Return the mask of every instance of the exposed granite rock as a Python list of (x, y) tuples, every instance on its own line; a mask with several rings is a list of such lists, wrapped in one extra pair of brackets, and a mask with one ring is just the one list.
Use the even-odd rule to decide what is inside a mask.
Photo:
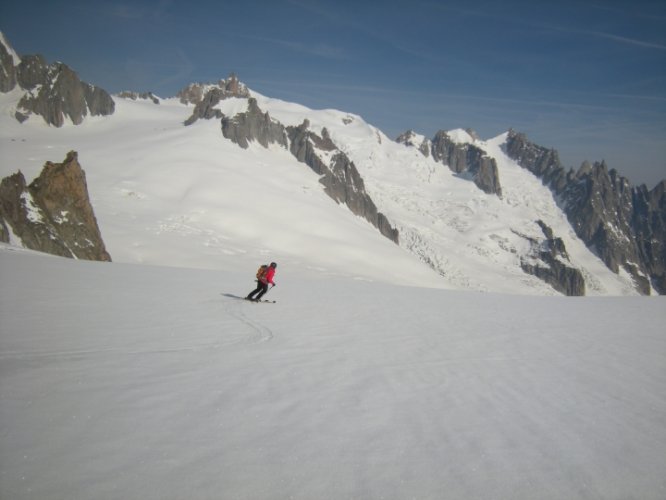
[[(306, 163), (314, 171), (321, 176), (320, 181), (323, 185), (326, 193), (337, 202), (347, 205), (353, 213), (362, 217), (378, 228), (381, 234), (398, 244), (399, 234), (397, 230), (391, 226), (387, 218), (377, 210), (376, 206), (365, 190), (364, 182), (354, 163), (343, 152), (339, 151), (324, 128), (321, 137), (309, 130), (309, 123), (306, 119), (299, 127), (287, 127), (287, 131), (291, 145), (290, 150), (298, 160)], [(321, 159), (322, 153), (329, 153), (331, 159), (328, 165)]]
[(9, 229), (8, 228), (1, 214), (0, 215), (0, 242), (6, 243), (10, 243)]
[(313, 171), (319, 175), (324, 175), (328, 169), (327, 165), (321, 160), (317, 152), (331, 152), (337, 150), (337, 148), (328, 135), (328, 133), (325, 128), (321, 138), (309, 130), (310, 122), (306, 119), (302, 124), (297, 127), (287, 127), (287, 132), (290, 143), (290, 151), (299, 161), (307, 164)]
[(61, 127), (67, 117), (75, 124), (80, 124), (88, 114), (95, 116), (112, 114), (116, 107), (110, 95), (104, 90), (81, 81), (73, 70), (63, 63), (54, 63), (49, 65), (41, 55), (29, 55), (19, 58), (3, 37), (0, 37), (0, 60), (2, 64), (0, 82), (0, 91), (9, 92), (18, 85), (25, 93), (18, 103), (15, 118), (21, 123), (33, 114), (41, 116), (48, 124)]
[[(532, 246), (531, 259), (521, 259), (521, 268), (527, 273), (535, 276), (549, 284), (558, 291), (568, 296), (585, 296), (585, 281), (581, 271), (566, 264), (569, 260), (563, 240), (554, 236), (552, 229), (542, 221), (535, 221), (540, 227), (546, 239), (534, 239), (521, 234), (520, 236), (529, 240)], [(538, 264), (533, 261), (540, 261)]]
[(660, 183), (650, 192), (645, 186), (633, 187), (626, 178), (619, 176), (615, 170), (609, 170), (604, 162), (591, 164), (583, 163), (578, 171), (566, 170), (560, 162), (556, 151), (529, 143), (525, 135), (509, 131), (505, 147), (507, 154), (522, 166), (541, 178), (543, 183), (551, 189), (576, 233), (605, 263), (610, 269), (617, 273), (622, 268), (632, 276), (637, 290), (644, 294), (650, 294), (650, 283), (661, 295), (666, 293), (666, 180)]
[(244, 148), (249, 147), (249, 141), (256, 141), (266, 148), (270, 144), (278, 144), (288, 149), (300, 161), (305, 163), (318, 175), (326, 193), (337, 202), (347, 205), (353, 213), (364, 218), (380, 230), (382, 234), (397, 243), (399, 239), (398, 231), (391, 226), (387, 218), (377, 210), (376, 206), (365, 190), (364, 182), (353, 162), (335, 146), (326, 129), (322, 129), (322, 136), (318, 135), (309, 129), (310, 123), (306, 120), (297, 127), (291, 126), (286, 128), (280, 123), (261, 111), (255, 99), (248, 99), (248, 110), (233, 117), (223, 117), (221, 121), (223, 136)]
[[(637, 245), (639, 262), (643, 263), (649, 274), (652, 286), (661, 294), (666, 294), (666, 179), (650, 190), (644, 185), (634, 188), (632, 197), (633, 205), (631, 224)], [(634, 276), (640, 275), (629, 267), (631, 263), (625, 261), (624, 266)]]
[(49, 65), (41, 55), (28, 55), (19, 58), (6, 41), (4, 36), (0, 36), (0, 91), (9, 92), (18, 85), (25, 93), (18, 103), (15, 117), (20, 123), (26, 120), (33, 114), (40, 115), (48, 124), (61, 127), (67, 117), (75, 124), (80, 124), (88, 114), (95, 116), (112, 114), (116, 107), (110, 95), (104, 90), (81, 81), (73, 70), (61, 62)]
[(399, 233), (397, 229), (393, 228), (385, 215), (381, 213), (365, 190), (364, 182), (353, 162), (342, 152), (338, 152), (332, 157), (330, 168), (330, 174), (326, 174), (320, 181), (324, 184), (325, 190), (333, 199), (348, 206), (353, 213), (362, 217), (379, 229), (380, 233), (395, 243), (399, 243)]
[(284, 126), (277, 121), (272, 119), (267, 112), (263, 113), (257, 103), (256, 99), (250, 98), (248, 101), (248, 110), (244, 113), (240, 113), (233, 117), (223, 117), (221, 121), (222, 125), (222, 132), (225, 138), (229, 139), (244, 149), (249, 148), (249, 141), (257, 141), (264, 147), (276, 143), (288, 149), (288, 141), (286, 132)]
[(239, 81), (236, 75), (233, 73), (226, 79), (221, 79), (216, 84), (208, 83), (193, 83), (180, 90), (176, 95), (182, 104), (197, 104), (202, 101), (204, 97), (209, 91), (214, 90), (221, 91), (221, 95), (223, 99), (232, 97), (245, 98), (251, 97), (248, 89), (243, 83)]
[(490, 157), (481, 149), (471, 144), (460, 144), (453, 141), (445, 131), (439, 131), (432, 140), (431, 150), (433, 159), (448, 165), (452, 171), (463, 176), (471, 178), (478, 187), (488, 194), (494, 194), (501, 197), (502, 193), (497, 165), (495, 159)]
[(0, 92), (6, 93), (14, 89), (17, 83), (17, 72), (16, 67), (20, 59), (6, 41), (3, 34), (0, 31)]
[(426, 138), (422, 136), (418, 136), (416, 133), (411, 130), (408, 130), (396, 138), (396, 142), (409, 146), (416, 147), (425, 157), (429, 157), (431, 151), (432, 145), (431, 141)]
[[(398, 137), (395, 142), (415, 147), (426, 157), (432, 156), (434, 160), (448, 165), (451, 170), (462, 177), (472, 180), (480, 189), (489, 194), (494, 194), (501, 197), (502, 193), (497, 165), (495, 159), (490, 157), (482, 150), (472, 144), (461, 144), (453, 141), (446, 131), (439, 131), (431, 141), (422, 137), (409, 130)], [(465, 131), (474, 139), (478, 139), (478, 135), (471, 128)]]
[(140, 100), (151, 100), (154, 104), (159, 105), (161, 100), (151, 92), (145, 92), (141, 93), (130, 91), (123, 91), (118, 94), (118, 97), (135, 101)]
[(194, 123), (199, 119), (220, 119), (224, 116), (220, 109), (215, 109), (216, 105), (223, 99), (225, 95), (223, 90), (218, 88), (213, 88), (209, 90), (195, 106), (192, 114), (184, 123), (186, 126)]
[(7, 231), (4, 241), (9, 242), (9, 228), (26, 248), (62, 256), (89, 260), (110, 261), (111, 258), (105, 248), (89, 198), (85, 174), (79, 165), (76, 152), (70, 152), (63, 163), (55, 164), (47, 161), (40, 175), (28, 186), (23, 175), (19, 172), (3, 179), (0, 185), (0, 221)]
[[(290, 150), (295, 157), (306, 164), (316, 173), (321, 176), (320, 181), (324, 186), (324, 191), (337, 202), (345, 204), (355, 214), (365, 219), (378, 229), (380, 233), (397, 244), (399, 240), (399, 234), (397, 229), (393, 228), (385, 215), (378, 211), (376, 206), (365, 190), (363, 179), (349, 157), (337, 148), (324, 127), (321, 137), (309, 130), (310, 123), (306, 120), (297, 127), (287, 127), (287, 132), (291, 146)], [(323, 153), (332, 154), (329, 166), (319, 156)]]
[(234, 97), (239, 98), (250, 98), (250, 93), (246, 86), (238, 80), (237, 76), (232, 73), (227, 80), (221, 80), (216, 84), (204, 84), (198, 83), (192, 84), (178, 92), (177, 96), (183, 104), (193, 104), (195, 105), (192, 115), (185, 121), (185, 125), (190, 125), (200, 119), (219, 119), (223, 117), (223, 113), (218, 109), (214, 109), (222, 100)]
[(465, 132), (475, 141), (479, 141), (480, 139), (480, 137), (478, 133), (473, 129), (469, 128), (464, 128)]

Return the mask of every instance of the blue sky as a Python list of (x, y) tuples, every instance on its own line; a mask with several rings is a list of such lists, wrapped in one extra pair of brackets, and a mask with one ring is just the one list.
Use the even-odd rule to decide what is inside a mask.
[(646, 183), (650, 188), (666, 176), (666, 3), (662, 0), (601, 0), (411, 1), (280, 0), (210, 1), (84, 0), (0, 1), (0, 28), (19, 55), (42, 53), (49, 62), (61, 60), (77, 71), (81, 78), (115, 93), (121, 90), (152, 91), (163, 97), (172, 96), (189, 82), (216, 81), (234, 71), (252, 90), (315, 108), (334, 108), (358, 114), (393, 138), (410, 128), (431, 138), (439, 129), (474, 128), (483, 139), (493, 137), (511, 128), (526, 133), (533, 142), (557, 149), (564, 164), (576, 168), (585, 160), (603, 160), (635, 184)]

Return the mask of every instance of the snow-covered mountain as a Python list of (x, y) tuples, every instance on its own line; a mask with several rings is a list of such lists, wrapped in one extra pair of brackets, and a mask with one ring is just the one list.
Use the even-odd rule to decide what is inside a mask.
[[(234, 255), (243, 266), (268, 258), (323, 274), (339, 274), (412, 285), (526, 294), (619, 295), (654, 292), (645, 266), (636, 262), (611, 268), (577, 234), (561, 202), (538, 176), (509, 156), (507, 144), (512, 132), (485, 141), (465, 130), (442, 132), (432, 140), (410, 133), (395, 142), (357, 115), (335, 110), (315, 110), (258, 94), (232, 77), (217, 84), (192, 85), (173, 98), (161, 99), (151, 94), (114, 96), (112, 114), (90, 113), (81, 121), (64, 112), (62, 127), (34, 113), (25, 113), (25, 89), (18, 84), (0, 95), (1, 176), (21, 171), (34, 178), (46, 161), (59, 161), (74, 149), (87, 176), (90, 195), (106, 246), (114, 261), (212, 268), (223, 266), (220, 256)], [(17, 67), (17, 56), (5, 41), (3, 60)], [(658, 236), (653, 250), (658, 260), (664, 244)]]
[[(562, 177), (551, 157), (510, 132), (485, 141), (464, 130), (441, 132), (433, 140), (409, 132), (396, 143), (358, 116), (334, 110), (314, 110), (257, 94), (233, 77), (214, 84), (193, 84), (172, 99), (130, 92), (111, 97), (114, 113), (75, 115), (63, 111), (60, 126), (20, 105), (27, 91), (18, 84), (0, 94), (0, 175), (40, 180), (33, 188), (55, 182), (40, 174), (47, 160), (76, 174), (78, 194), (39, 216), (68, 218), (67, 233), (82, 223), (72, 207), (90, 199), (112, 263), (67, 259), (19, 248), (27, 243), (8, 227), (8, 242), (0, 243), (0, 498), (99, 499), (336, 499), (340, 498), (663, 499), (666, 488), (664, 297), (539, 297), (557, 294), (554, 285), (583, 282), (587, 294), (637, 295), (634, 276), (619, 265), (617, 274), (589, 249), (570, 223), (571, 182), (587, 187), (587, 171)], [(255, 304), (241, 299), (251, 288), (258, 263), (278, 261), (274, 304)], [(23, 200), (46, 204), (35, 188)], [(22, 61), (0, 47), (1, 60)], [(537, 166), (552, 173), (545, 186)], [(556, 201), (550, 183), (562, 184)], [(605, 191), (593, 204), (612, 200)], [(13, 209), (0, 201), (0, 215)]]

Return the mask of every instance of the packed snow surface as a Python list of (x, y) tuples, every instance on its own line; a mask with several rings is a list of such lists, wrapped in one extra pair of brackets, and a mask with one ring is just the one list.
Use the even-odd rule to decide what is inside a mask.
[(14, 499), (321, 499), (358, 498), (481, 499), (662, 499), (666, 497), (666, 335), (666, 310), (663, 297), (577, 298), (522, 296), (432, 289), (363, 282), (347, 277), (320, 279), (278, 266), (277, 287), (265, 297), (278, 300), (276, 304), (255, 304), (239, 299), (253, 288), (252, 269), (213, 271), (71, 260), (19, 251), (5, 245), (0, 248), (0, 498)]

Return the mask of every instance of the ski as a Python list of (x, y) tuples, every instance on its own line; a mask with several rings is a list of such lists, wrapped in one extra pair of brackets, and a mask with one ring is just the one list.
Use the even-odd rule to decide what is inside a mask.
[[(251, 302), (258, 302), (258, 301), (248, 299), (247, 297), (243, 297), (236, 295), (228, 293), (221, 293), (223, 296), (235, 299), (248, 301)], [(260, 300), (259, 302), (266, 303), (275, 303), (278, 301), (272, 300)]]
[(245, 298), (244, 299), (244, 300), (255, 303), (276, 303), (276, 301), (274, 300), (256, 300)]

